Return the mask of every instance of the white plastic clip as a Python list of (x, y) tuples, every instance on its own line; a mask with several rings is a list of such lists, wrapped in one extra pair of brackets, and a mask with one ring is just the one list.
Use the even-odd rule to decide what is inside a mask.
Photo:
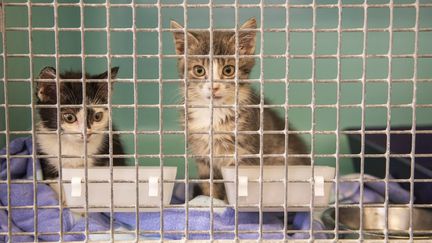
[(324, 177), (322, 176), (316, 176), (314, 179), (315, 184), (314, 188), (314, 192), (315, 196), (320, 197), (324, 196), (325, 192), (324, 191)]
[(151, 197), (157, 197), (158, 195), (158, 182), (159, 178), (157, 177), (149, 177), (148, 192), (148, 196)]
[(248, 177), (246, 176), (239, 176), (238, 181), (238, 196), (241, 197), (247, 197), (248, 195)]
[(71, 180), (71, 197), (81, 197), (82, 192), (81, 187), (81, 177), (72, 177)]

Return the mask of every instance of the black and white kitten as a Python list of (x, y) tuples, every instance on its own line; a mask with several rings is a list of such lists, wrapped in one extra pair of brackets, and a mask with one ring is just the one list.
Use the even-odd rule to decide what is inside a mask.
[[(108, 107), (92, 107), (92, 105), (106, 105), (108, 100), (108, 82), (94, 82), (86, 81), (86, 111), (87, 115), (85, 120), (83, 108), (75, 107), (60, 107), (60, 119), (62, 167), (69, 168), (84, 167), (84, 158), (78, 158), (84, 154), (84, 133), (85, 129), (87, 133), (87, 144), (88, 166), (109, 166), (109, 161), (108, 157), (109, 151), (109, 135), (100, 132), (108, 131), (109, 120)], [(39, 132), (57, 131), (57, 108), (45, 107), (39, 107), (38, 110), (40, 121), (37, 126), (37, 130), (40, 134), (36, 135), (37, 150), (40, 155), (58, 156), (59, 143), (57, 134), (44, 134)], [(37, 90), (38, 105), (53, 105), (57, 104), (56, 84), (56, 70), (51, 67), (46, 67), (39, 73), (39, 79), (46, 80), (38, 82), (36, 90)], [(83, 104), (82, 82), (66, 82), (62, 81), (60, 85), (60, 105), (79, 105)], [(59, 165), (58, 158), (40, 158), (44, 179), (53, 179), (58, 177), (58, 171)], [(123, 147), (120, 141), (118, 134), (113, 134), (112, 138), (113, 146), (113, 154), (123, 154)], [(61, 79), (81, 79), (83, 73), (79, 72), (66, 72), (59, 75)], [(105, 72), (97, 75), (92, 75), (86, 74), (86, 79), (107, 79), (109, 73)], [(117, 166), (126, 164), (123, 158), (113, 158), (113, 165)], [(111, 78), (115, 78), (119, 69), (118, 67), (111, 68)], [(90, 155), (104, 155), (107, 157), (101, 158), (94, 158)]]

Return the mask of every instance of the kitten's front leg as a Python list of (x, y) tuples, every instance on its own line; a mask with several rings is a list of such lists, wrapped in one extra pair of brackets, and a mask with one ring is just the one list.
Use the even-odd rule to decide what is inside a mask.
[(53, 190), (56, 194), (57, 198), (59, 202), (61, 201), (63, 207), (64, 207), (68, 206), (66, 204), (65, 193), (63, 189), (62, 193), (63, 191), (63, 196), (60, 196), (60, 185), (57, 183), (51, 183), (53, 184), (49, 184), (49, 185)]
[[(197, 159), (197, 163), (199, 178), (202, 179), (209, 179), (210, 177), (210, 168), (209, 161), (205, 159)], [(212, 196), (219, 199), (224, 200), (226, 201), (226, 197), (225, 188), (223, 183), (213, 183), (212, 192)], [(211, 190), (209, 182), (201, 182), (200, 185), (201, 192), (199, 194), (195, 194), (194, 196), (201, 195), (210, 196), (210, 190)], [(221, 173), (215, 167), (213, 170), (213, 179), (222, 179)], [(217, 163), (216, 158), (215, 160), (214, 158), (213, 163)]]
[[(66, 197), (64, 189), (62, 192), (62, 196), (60, 196), (60, 185), (57, 183), (51, 183), (53, 184), (49, 184), (49, 185), (53, 190), (56, 194), (57, 198), (60, 203), (61, 200), (62, 207), (63, 209), (68, 208), (68, 206), (66, 202)], [(85, 212), (76, 212), (72, 211), (72, 215), (75, 221), (77, 221), (84, 217), (85, 216)]]
[[(208, 161), (204, 159), (197, 159), (196, 161), (198, 173), (199, 178), (203, 180), (211, 178), (210, 177), (210, 173)], [(199, 192), (194, 193), (194, 197), (200, 195), (210, 196), (209, 184), (206, 182), (200, 182), (199, 185), (201, 191)]]

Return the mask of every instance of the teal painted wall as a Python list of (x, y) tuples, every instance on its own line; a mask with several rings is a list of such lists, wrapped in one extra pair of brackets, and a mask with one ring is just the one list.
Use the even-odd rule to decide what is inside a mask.
[[(367, 58), (365, 104), (385, 104), (389, 98), (391, 104), (408, 104), (412, 102), (413, 83), (392, 82), (391, 98), (387, 96), (388, 83), (372, 83), (370, 80), (386, 78), (388, 74), (388, 60), (381, 58)], [(159, 104), (159, 99), (165, 104), (178, 104), (180, 96), (177, 84), (164, 82), (160, 83), (143, 82), (137, 84), (139, 104)], [(159, 146), (160, 135), (139, 135), (137, 147), (140, 154), (184, 154), (184, 137), (180, 135), (162, 135), (162, 152)], [(55, 58), (36, 57), (31, 60), (21, 57), (11, 57), (6, 60), (7, 78), (28, 78), (31, 65), (35, 77), (44, 66), (55, 66)], [(32, 31), (32, 54), (55, 54), (54, 32)], [(289, 82), (288, 104), (310, 104), (312, 97), (312, 84), (307, 82)], [(85, 54), (105, 54), (108, 48), (106, 32), (85, 31), (84, 36)], [(28, 31), (6, 31), (6, 48), (8, 54), (29, 53)], [(290, 32), (289, 50), (290, 54), (312, 54), (312, 32)], [(10, 131), (31, 131), (31, 113), (29, 108), (9, 108)], [(79, 54), (81, 50), (81, 32), (59, 31), (59, 53), (64, 54)], [(133, 34), (128, 32), (111, 32), (111, 54), (133, 54)], [(158, 108), (139, 108), (138, 113), (138, 130), (143, 131), (157, 131), (160, 125)], [(8, 82), (8, 104), (29, 104), (31, 95), (29, 83)], [(137, 32), (136, 54), (158, 54), (158, 33), (154, 32)], [(341, 39), (341, 54), (361, 54), (363, 47), (363, 32), (343, 32)], [(285, 33), (265, 32), (263, 54), (284, 54), (287, 47)], [(368, 32), (367, 54), (387, 54), (389, 50), (389, 32)], [(340, 87), (340, 105), (359, 104), (362, 98), (361, 83), (341, 82)], [(288, 59), (290, 80), (311, 79), (312, 69), (311, 59)], [(317, 105), (335, 104), (337, 100), (337, 83), (315, 83), (315, 96)], [(315, 113), (315, 130), (336, 130), (336, 108), (316, 108)], [(414, 32), (394, 32), (392, 54), (412, 54), (414, 50)], [(80, 9), (76, 7), (59, 7), (58, 12), (58, 26), (62, 28), (80, 28)], [(159, 58), (137, 58), (137, 75), (139, 79), (158, 79)], [(322, 33), (316, 34), (316, 54), (336, 54), (338, 44), (336, 32)], [(110, 25), (115, 28), (132, 28), (132, 9), (127, 7), (114, 7), (110, 9)], [(27, 7), (7, 6), (6, 11), (6, 27), (27, 27), (28, 21)], [(84, 12), (84, 27), (89, 28), (105, 27), (107, 22), (105, 8), (85, 7)], [(362, 78), (362, 58), (343, 58), (341, 62), (341, 78), (345, 80)], [(310, 28), (312, 24), (312, 9), (291, 8), (289, 14), (290, 28)], [(264, 79), (285, 78), (286, 59), (273, 59), (267, 58), (263, 60)], [(52, 27), (54, 23), (54, 9), (50, 7), (32, 7), (32, 27)], [(138, 8), (136, 12), (136, 28), (158, 28), (157, 8)], [(290, 108), (288, 116), (298, 130), (311, 130), (311, 110), (307, 108)], [(317, 59), (316, 64), (316, 80), (335, 79), (337, 74), (337, 59)], [(414, 70), (414, 59), (393, 58), (392, 79), (412, 78)], [(120, 130), (133, 131), (133, 108), (113, 108), (113, 120)], [(361, 28), (363, 24), (363, 8), (344, 8), (342, 15), (342, 28)], [(208, 28), (209, 10), (205, 8), (188, 8), (188, 28)], [(286, 22), (284, 9), (264, 8), (264, 28), (283, 28)], [(368, 28), (382, 28), (388, 26), (390, 10), (385, 8), (370, 8), (368, 12)], [(317, 8), (317, 28), (336, 28), (338, 21), (338, 9)], [(114, 89), (113, 104), (133, 104), (133, 83), (116, 83)], [(340, 128), (361, 126), (361, 108), (340, 108)], [(413, 27), (415, 22), (415, 8), (395, 8), (393, 27)], [(234, 28), (234, 9), (216, 8), (213, 11), (215, 28)], [(265, 83), (264, 88), (265, 97), (278, 105), (284, 103), (286, 83)], [(336, 135), (317, 135), (315, 141), (315, 154), (330, 154), (335, 152)], [(387, 123), (386, 108), (366, 108), (365, 126), (383, 126)], [(391, 108), (391, 125), (410, 125), (412, 121), (412, 109), (408, 108)], [(178, 110), (166, 107), (162, 112), (164, 130), (180, 130)], [(170, 18), (182, 23), (184, 14), (182, 8), (161, 8), (161, 22), (163, 28), (169, 28)], [(112, 66), (120, 66), (119, 78), (132, 78), (133, 58), (111, 58)], [(432, 83), (418, 82), (416, 95), (418, 104), (432, 104)], [(432, 79), (432, 58), (418, 58), (417, 74), (419, 79)], [(162, 58), (162, 79), (173, 79), (178, 78), (175, 59)], [(87, 72), (98, 73), (105, 71), (108, 60), (102, 58), (88, 58), (84, 60)], [(419, 32), (419, 54), (432, 54), (432, 32)], [(174, 54), (172, 33), (160, 33), (162, 54)], [(82, 60), (78, 58), (60, 58), (60, 70), (80, 70)], [(432, 8), (424, 8), (419, 11), (419, 27), (432, 27)], [(418, 125), (431, 124), (432, 114), (428, 108), (417, 108), (416, 119)], [(240, 23), (253, 16), (260, 20), (260, 8), (242, 8), (238, 10)], [(164, 164), (179, 166), (179, 178), (184, 176), (184, 159), (164, 158)], [(124, 135), (122, 139), (129, 153), (134, 153), (133, 135)], [(341, 174), (352, 171), (351, 160), (340, 158)], [(341, 153), (350, 153), (346, 137), (341, 135), (340, 144)], [(317, 158), (315, 163), (335, 165), (335, 158)], [(5, 129), (5, 110), (0, 107), (0, 131)], [(139, 159), (140, 164), (159, 165), (159, 159)], [(4, 103), (4, 81), (0, 81), (0, 103)], [(251, 74), (252, 78), (259, 78), (259, 63)], [(0, 136), (0, 147), (5, 145), (5, 137), (3, 132)], [(111, 1), (112, 5), (131, 2), (129, 0)], [(190, 160), (191, 176), (195, 175), (195, 168)], [(224, 0), (213, 3), (232, 3), (234, 0)], [(154, 3), (155, 1), (138, 0), (137, 3)], [(93, 0), (85, 3), (97, 3), (105, 1)], [(178, 3), (182, 1), (177, 1), (163, 1), (163, 3)], [(296, 0), (293, 4), (311, 2)], [(395, 3), (409, 3), (414, 1), (395, 1)], [(204, 3), (208, 1), (192, 1), (188, 3)], [(158, 94), (158, 88), (162, 88), (162, 98)], [(389, 1), (368, 1), (375, 4)], [(274, 3), (285, 2), (273, 0), (265, 2)], [(260, 2), (241, 0), (240, 3)], [(362, 3), (354, 0), (343, 3)], [(325, 1), (325, 3), (337, 3), (337, 1)], [(304, 136), (305, 140), (310, 142), (310, 137)], [(32, 2), (52, 2), (40, 0)], [(62, 0), (58, 2), (78, 2)], [(3, 68), (0, 73), (3, 78)]]

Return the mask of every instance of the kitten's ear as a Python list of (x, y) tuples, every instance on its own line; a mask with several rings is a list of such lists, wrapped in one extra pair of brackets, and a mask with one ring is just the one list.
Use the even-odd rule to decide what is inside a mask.
[[(256, 32), (250, 29), (256, 29), (257, 27), (257, 23), (255, 18), (253, 17), (246, 21), (239, 29), (238, 39), (239, 47), (239, 54), (242, 55), (251, 55), (255, 53), (256, 39)], [(233, 45), (235, 45), (235, 35), (232, 36), (230, 40)]]
[[(119, 67), (114, 67), (112, 68), (111, 69), (111, 79), (115, 79), (117, 76), (119, 69)], [(105, 71), (105, 72), (95, 76), (94, 78), (97, 79), (107, 79), (108, 77), (108, 71)]]
[[(99, 99), (99, 100), (104, 101), (106, 101), (106, 97), (107, 97), (109, 92), (108, 89), (108, 82), (97, 82), (96, 85), (97, 91), (96, 93), (100, 96)], [(119, 67), (114, 67), (112, 68), (111, 69), (111, 80), (115, 79), (117, 76), (119, 69)], [(103, 73), (95, 76), (91, 78), (98, 79), (107, 79), (108, 77), (108, 71), (107, 71)], [(111, 85), (111, 90), (113, 90), (113, 85)]]
[(37, 82), (37, 96), (40, 100), (41, 101), (45, 102), (50, 100), (55, 102), (56, 98), (56, 80), (52, 80), (56, 78), (56, 70), (52, 67), (46, 67), (41, 70), (41, 71), (38, 78), (41, 79), (45, 79), (45, 81), (43, 81)]
[(39, 79), (55, 79), (56, 77), (56, 72), (55, 68), (48, 66), (44, 68), (43, 68), (40, 73), (39, 75)]
[[(175, 32), (173, 33), (174, 37), (174, 40), (176, 52), (177, 55), (182, 55), (184, 54), (185, 44), (184, 32)], [(188, 38), (188, 46), (196, 45), (198, 44), (198, 40), (196, 38), (192, 33), (188, 32), (187, 34)], [(171, 29), (179, 30), (183, 30), (183, 26), (180, 25), (180, 24), (173, 20), (172, 19), (170, 25)]]

